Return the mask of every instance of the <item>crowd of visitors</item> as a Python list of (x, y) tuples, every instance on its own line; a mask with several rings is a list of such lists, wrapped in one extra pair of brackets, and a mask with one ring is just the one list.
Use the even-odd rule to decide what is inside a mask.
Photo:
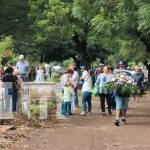
[[(106, 83), (111, 82), (116, 75), (124, 72), (128, 76), (132, 77), (136, 83), (139, 89), (138, 93), (134, 96), (134, 100), (139, 103), (139, 98), (144, 94), (147, 89), (148, 85), (148, 74), (146, 70), (142, 67), (138, 67), (132, 68), (128, 66), (128, 68), (122, 60), (115, 69), (111, 66), (100, 63), (99, 66), (94, 68), (88, 71), (85, 66), (80, 66), (80, 69), (73, 65), (69, 65), (65, 73), (61, 77), (61, 81), (63, 97), (62, 102), (62, 114), (67, 116), (72, 115), (74, 111), (79, 110), (80, 103), (79, 102), (78, 92), (79, 92), (81, 88), (82, 98), (82, 112), (79, 114), (82, 116), (92, 115), (92, 93), (94, 88), (98, 92), (96, 93), (100, 100), (100, 104), (101, 114), (103, 116), (107, 115), (106, 109), (108, 111), (108, 115), (112, 116), (112, 110), (116, 109), (116, 114), (115, 125), (118, 126), (120, 125), (119, 117), (122, 116), (122, 122), (126, 124), (126, 114), (128, 109), (129, 97), (121, 97), (112, 91), (108, 89), (107, 90), (103, 88)], [(18, 61), (15, 66), (10, 60), (7, 67), (3, 69), (5, 70), (0, 69), (1, 87), (6, 86), (10, 87), (5, 89), (4, 95), (3, 110), (4, 113), (11, 111), (12, 112), (16, 112), (19, 105), (17, 105), (18, 100), (22, 98), (23, 92), (23, 82), (29, 81), (29, 76), (30, 72), (33, 68), (30, 69), (29, 63), (25, 60), (24, 55), (20, 55)], [(36, 75), (35, 82), (40, 83), (44, 82), (44, 70), (42, 64), (38, 64), (37, 68), (35, 72)], [(10, 110), (11, 96), (12, 98), (12, 107)], [(12, 87), (6, 84), (12, 83)]]
[(81, 66), (79, 72), (77, 72), (77, 67), (72, 66), (74, 65), (69, 65), (67, 70), (65, 74), (61, 77), (62, 91), (64, 95), (62, 103), (62, 114), (65, 115), (72, 115), (72, 100), (75, 105), (76, 108), (80, 107), (79, 106), (78, 98), (78, 94), (77, 94), (79, 89), (82, 88), (82, 110), (83, 110), (80, 115), (84, 116), (91, 115), (92, 105), (92, 100), (91, 102), (93, 88), (97, 88), (97, 93), (100, 99), (100, 103), (101, 113), (103, 116), (107, 115), (106, 110), (107, 108), (108, 112), (108, 115), (112, 116), (112, 110), (116, 109), (116, 114), (115, 125), (118, 126), (120, 125), (119, 117), (121, 116), (122, 118), (121, 122), (125, 124), (127, 123), (126, 118), (126, 114), (128, 109), (129, 97), (121, 97), (112, 91), (102, 88), (107, 82), (111, 82), (113, 79), (117, 74), (121, 74), (123, 72), (128, 76), (132, 77), (136, 83), (136, 84), (139, 88), (138, 94), (134, 96), (134, 100), (139, 103), (139, 97), (141, 97), (147, 89), (148, 81), (148, 75), (146, 71), (141, 67), (137, 67), (132, 69), (131, 67), (127, 67), (125, 63), (121, 61), (118, 66), (119, 67), (113, 68), (111, 66), (100, 63), (98, 67), (91, 70), (86, 70), (85, 66)]

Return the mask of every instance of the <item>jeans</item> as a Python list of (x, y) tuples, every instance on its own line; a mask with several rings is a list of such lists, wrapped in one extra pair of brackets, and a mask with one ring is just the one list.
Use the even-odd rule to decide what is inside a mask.
[(112, 95), (113, 94), (109, 94), (101, 93), (100, 95), (99, 93), (101, 105), (102, 114), (103, 113), (105, 112), (105, 99), (106, 99), (108, 107), (108, 111), (110, 115), (111, 113), (112, 97), (111, 99)]
[(71, 102), (64, 102), (62, 106), (63, 108), (63, 114), (65, 115), (71, 113)]
[(121, 97), (117, 96), (115, 97), (116, 103), (116, 110), (122, 110), (120, 109), (127, 110), (128, 108), (129, 98), (127, 97)]
[[(18, 94), (17, 90), (13, 89), (8, 89), (10, 90), (6, 89), (5, 88), (4, 96), (3, 109), (3, 113), (5, 113), (12, 112), (10, 111), (15, 112), (17, 111), (17, 102)], [(12, 107), (11, 111), (10, 110), (11, 102), (12, 100)]]
[(91, 97), (92, 93), (90, 92), (83, 92), (82, 101), (82, 103), (83, 111), (85, 111), (86, 113), (87, 109), (87, 104), (88, 106), (88, 112), (91, 112), (92, 105), (91, 101)]
[(76, 107), (77, 105), (78, 107), (78, 101), (77, 88), (74, 89), (73, 101)]

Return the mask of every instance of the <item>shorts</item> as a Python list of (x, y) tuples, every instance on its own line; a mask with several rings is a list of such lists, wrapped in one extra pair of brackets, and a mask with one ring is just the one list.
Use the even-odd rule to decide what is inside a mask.
[(128, 109), (128, 105), (129, 99), (128, 97), (123, 97), (115, 96), (116, 106), (116, 110), (121, 110), (122, 109), (127, 110)]

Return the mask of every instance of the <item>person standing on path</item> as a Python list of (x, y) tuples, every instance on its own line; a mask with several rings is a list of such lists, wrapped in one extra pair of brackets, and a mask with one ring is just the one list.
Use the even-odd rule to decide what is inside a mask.
[(97, 79), (96, 84), (98, 91), (98, 93), (100, 97), (101, 107), (102, 115), (106, 115), (105, 110), (105, 99), (107, 102), (108, 108), (108, 112), (110, 116), (112, 114), (111, 110), (112, 98), (111, 100), (112, 95), (112, 91), (107, 91), (102, 88), (105, 84), (106, 83), (112, 80), (113, 76), (114, 75), (110, 74), (109, 68), (108, 66), (104, 66), (103, 71), (104, 72), (100, 74)]
[(24, 82), (27, 82), (28, 81), (28, 77), (30, 70), (29, 63), (26, 61), (25, 60), (24, 55), (20, 55), (19, 58), (19, 60), (16, 64), (16, 68), (20, 73), (21, 77)]
[(62, 114), (65, 115), (72, 115), (71, 106), (71, 96), (72, 98), (71, 94), (71, 91), (74, 90), (75, 86), (76, 88), (76, 83), (72, 80), (72, 76), (74, 72), (73, 71), (72, 69), (68, 69), (64, 75), (62, 75), (61, 79), (62, 91), (63, 95), (62, 106)]
[[(80, 115), (84, 116), (85, 115), (91, 115), (91, 111), (92, 105), (91, 101), (92, 91), (92, 80), (91, 76), (87, 71), (85, 68), (85, 66), (81, 66), (82, 78), (81, 76), (80, 80), (83, 80), (82, 93), (82, 105), (83, 111)], [(87, 109), (87, 104), (88, 106), (88, 112)]]
[[(73, 100), (76, 108), (80, 107), (78, 105), (78, 86), (76, 86), (74, 89), (74, 91)], [(78, 84), (79, 80), (79, 73), (77, 71), (77, 67), (75, 66), (73, 70), (74, 70), (74, 72), (72, 78), (76, 84)]]

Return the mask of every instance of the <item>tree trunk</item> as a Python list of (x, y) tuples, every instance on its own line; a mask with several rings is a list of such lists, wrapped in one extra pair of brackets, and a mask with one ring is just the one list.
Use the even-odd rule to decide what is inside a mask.
[(91, 60), (88, 53), (87, 48), (87, 44), (86, 39), (82, 40), (84, 39), (80, 39), (78, 35), (76, 33), (75, 35), (72, 39), (76, 45), (76, 50), (79, 52), (82, 65), (83, 65), (88, 69), (90, 69)]
[(42, 52), (40, 56), (40, 63), (43, 63), (44, 59), (44, 53)]

